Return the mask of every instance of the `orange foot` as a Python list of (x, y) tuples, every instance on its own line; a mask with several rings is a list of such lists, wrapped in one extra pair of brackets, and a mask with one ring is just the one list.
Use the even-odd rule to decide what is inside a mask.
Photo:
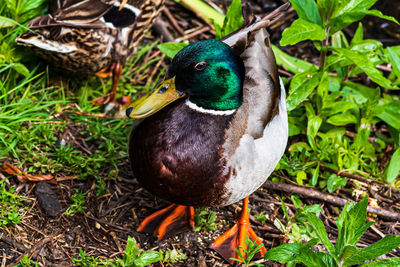
[(137, 230), (138, 232), (153, 233), (159, 240), (165, 238), (173, 236), (177, 234), (194, 228), (194, 208), (190, 206), (185, 206), (173, 204), (165, 208), (154, 213), (143, 220)]
[[(214, 250), (220, 254), (225, 260), (233, 264), (232, 258), (240, 258), (235, 250), (238, 249), (245, 258), (246, 256), (243, 249), (247, 249), (246, 241), (246, 237), (253, 241), (258, 245), (263, 244), (252, 229), (250, 225), (248, 213), (248, 196), (243, 201), (243, 206), (241, 215), (239, 219), (234, 226), (222, 235), (217, 238), (209, 247)], [(263, 257), (266, 252), (266, 250), (263, 245), (256, 255), (257, 256)]]
[(100, 98), (96, 99), (90, 102), (94, 105), (99, 106), (105, 105), (111, 102), (112, 103), (116, 106), (122, 106), (129, 105), (130, 103), (130, 97), (124, 97), (120, 99), (116, 99), (117, 87), (118, 83), (122, 74), (122, 71), (123, 67), (120, 63), (116, 62), (105, 68), (99, 71), (96, 75), (103, 78), (112, 77), (112, 84), (111, 93)]

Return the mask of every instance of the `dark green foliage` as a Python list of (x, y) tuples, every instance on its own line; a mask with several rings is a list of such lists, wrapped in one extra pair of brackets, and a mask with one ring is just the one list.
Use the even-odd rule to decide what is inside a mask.
[(194, 230), (195, 232), (202, 231), (215, 231), (216, 229), (215, 221), (217, 216), (216, 217), (216, 213), (210, 210), (205, 209), (201, 208), (197, 208), (195, 214), (194, 218), (195, 224)]
[[(307, 266), (325, 266), (329, 267), (344, 266), (342, 267), (363, 263), (374, 259), (390, 252), (394, 249), (400, 246), (400, 236), (388, 235), (370, 246), (360, 249), (355, 246), (363, 234), (374, 222), (366, 222), (367, 214), (368, 198), (365, 198), (356, 204), (348, 202), (335, 222), (338, 229), (338, 235), (335, 246), (331, 242), (329, 239), (323, 223), (314, 212), (306, 212), (304, 220), (301, 220), (303, 225), (312, 229), (312, 235), (308, 234), (309, 238), (313, 238), (308, 242), (303, 244), (301, 240), (292, 240), (296, 243), (285, 244), (270, 250), (265, 254), (265, 259), (277, 261), (283, 263), (301, 263)], [(369, 263), (361, 266), (381, 266), (377, 263), (388, 264), (383, 266), (389, 266), (394, 263), (399, 261), (395, 259), (389, 259), (373, 263)], [(327, 252), (317, 251), (310, 249), (318, 243), (322, 243)], [(297, 209), (295, 218), (299, 218)]]
[(255, 241), (250, 240), (246, 235), (246, 245), (247, 249), (242, 248), (245, 255), (243, 255), (239, 249), (235, 249), (236, 253), (238, 254), (238, 258), (231, 258), (231, 260), (241, 263), (245, 266), (255, 266), (260, 267), (264, 265), (252, 261), (253, 258), (259, 251), (264, 245), (263, 244), (257, 245)]
[[(308, 143), (301, 142), (293, 144), (289, 149), (291, 155), (281, 160), (281, 168), (287, 170), (289, 174), (298, 177), (299, 173), (310, 185), (318, 185), (332, 193), (347, 183), (344, 178), (324, 173), (318, 174), (321, 163), (336, 170), (345, 169), (359, 170), (370, 174), (374, 177), (385, 178), (387, 183), (392, 183), (400, 172), (398, 151), (393, 156), (385, 171), (381, 171), (382, 167), (377, 160), (382, 154), (387, 139), (379, 136), (373, 144), (369, 140), (372, 125), (382, 121), (389, 125), (391, 137), (390, 143), (396, 147), (399, 145), (398, 138), (400, 131), (400, 115), (398, 107), (400, 100), (387, 90), (398, 90), (399, 78), (399, 51), (397, 47), (390, 47), (383, 49), (383, 44), (376, 40), (363, 40), (363, 26), (360, 22), (352, 40), (348, 40), (341, 30), (350, 24), (361, 19), (366, 15), (372, 15), (398, 23), (394, 18), (382, 15), (378, 10), (369, 10), (376, 0), (336, 1), (327, 0), (309, 1), (290, 0), (299, 17), (282, 35), (281, 45), (294, 44), (306, 40), (312, 40), (317, 49), (321, 51), (319, 67), (299, 60), (295, 61), (275, 47), (278, 64), (286, 64), (282, 59), (288, 59), (294, 66), (289, 70), (295, 73), (291, 81), (287, 102), (289, 111), (290, 136), (306, 134)], [(364, 72), (378, 87), (373, 88), (357, 83), (351, 82), (351, 78)], [(388, 63), (393, 65), (393, 73), (387, 77), (375, 66)], [(357, 137), (349, 138), (346, 131), (347, 127), (355, 127)], [(297, 167), (291, 165), (292, 159), (302, 159), (306, 161)], [(334, 72), (338, 76), (330, 76)]]
[(77, 266), (89, 267), (100, 266), (127, 267), (142, 267), (147, 266), (155, 262), (162, 261), (161, 252), (155, 251), (145, 251), (142, 249), (138, 249), (137, 246), (138, 246), (135, 239), (131, 237), (128, 237), (126, 248), (122, 260), (121, 258), (104, 260), (99, 257), (86, 256), (86, 252), (80, 249), (79, 251), (80, 259), (76, 258), (72, 259)]
[(6, 186), (5, 179), (0, 180), (0, 228), (5, 228), (8, 226), (12, 226), (20, 223), (22, 218), (20, 214), (21, 209), (23, 209), (23, 199), (19, 196), (14, 193), (15, 189), (11, 187), (7, 189)]

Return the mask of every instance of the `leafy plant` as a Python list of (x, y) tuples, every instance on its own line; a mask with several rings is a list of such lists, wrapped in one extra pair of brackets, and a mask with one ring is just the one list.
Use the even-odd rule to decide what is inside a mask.
[[(142, 249), (138, 249), (137, 246), (138, 246), (135, 239), (131, 237), (128, 237), (126, 247), (123, 258), (111, 259), (103, 259), (99, 257), (90, 256), (86, 256), (86, 252), (81, 249), (79, 249), (80, 258), (74, 258), (72, 259), (77, 266), (89, 267), (102, 266), (125, 267), (142, 267), (150, 265), (152, 263), (162, 260), (162, 253), (157, 251), (145, 251)], [(169, 259), (183, 259), (183, 256), (178, 253), (172, 257), (169, 253)]]
[(215, 28), (216, 34), (216, 39), (220, 39), (229, 34), (240, 28), (242, 26), (243, 20), (242, 11), (241, 0), (233, 0), (227, 10), (222, 27), (217, 23), (213, 23)]
[[(286, 54), (275, 48), (278, 63), (288, 65), (287, 61), (298, 67), (289, 69), (295, 74), (290, 82), (288, 104), (290, 127), (289, 131), (291, 136), (302, 134), (307, 135), (308, 147), (301, 143), (293, 144), (289, 149), (294, 159), (304, 154), (309, 159), (307, 165), (297, 171), (289, 170), (287, 158), (280, 162), (282, 167), (296, 177), (301, 171), (313, 178), (310, 184), (317, 185), (319, 178), (323, 178), (319, 186), (332, 192), (345, 185), (346, 181), (338, 176), (324, 174), (318, 178), (319, 167), (322, 162), (334, 169), (358, 169), (376, 176), (385, 176), (388, 183), (392, 183), (400, 172), (397, 153), (393, 155), (392, 159), (384, 175), (376, 160), (386, 143), (378, 137), (375, 145), (368, 141), (371, 131), (371, 125), (381, 121), (388, 124), (393, 139), (398, 140), (400, 117), (399, 111), (388, 108), (400, 105), (399, 99), (378, 88), (373, 88), (350, 81), (357, 75), (364, 73), (376, 84), (386, 90), (398, 90), (398, 67), (393, 67), (393, 73), (387, 78), (374, 66), (389, 63), (393, 65), (399, 60), (398, 54), (391, 46), (385, 50), (378, 40), (363, 40), (363, 25), (360, 23), (352, 39), (348, 40), (342, 30), (348, 25), (361, 19), (366, 15), (372, 15), (398, 23), (393, 17), (385, 16), (379, 11), (369, 9), (378, 0), (335, 1), (329, 0), (307, 1), (290, 0), (299, 17), (282, 33), (281, 45), (293, 45), (305, 40), (312, 40), (316, 49), (320, 51), (320, 65), (316, 66), (304, 61), (288, 58)], [(347, 125), (354, 125), (358, 135), (353, 140), (345, 136)], [(336, 76), (329, 76), (333, 72)]]
[(235, 250), (238, 256), (238, 258), (231, 258), (231, 260), (241, 263), (245, 266), (259, 266), (257, 267), (263, 266), (262, 264), (252, 261), (253, 257), (257, 254), (264, 245), (262, 244), (256, 245), (258, 244), (254, 241), (250, 240), (246, 235), (246, 243), (247, 249), (245, 249), (241, 247), (239, 248), (243, 249), (244, 255), (243, 254), (240, 250), (236, 248)]
[(87, 193), (80, 193), (78, 189), (75, 189), (75, 193), (71, 196), (71, 200), (73, 203), (69, 206), (65, 212), (66, 215), (69, 216), (73, 216), (77, 214), (78, 213), (80, 213), (87, 209), (87, 208), (88, 207), (84, 206), (85, 202), (85, 197)]
[(311, 206), (303, 205), (300, 199), (296, 195), (292, 195), (291, 199), (293, 203), (297, 209), (295, 215), (291, 218), (288, 213), (285, 203), (281, 200), (282, 209), (287, 222), (285, 226), (277, 217), (274, 221), (274, 224), (287, 238), (293, 242), (302, 242), (302, 240), (309, 240), (316, 237), (312, 227), (308, 224), (304, 224), (307, 220), (307, 215), (310, 214), (318, 216), (321, 211), (321, 207), (316, 204)]
[(216, 219), (216, 213), (210, 210), (205, 209), (201, 208), (197, 208), (194, 217), (195, 224), (194, 231), (198, 232), (202, 230), (207, 231), (215, 231), (216, 229), (215, 221)]
[(85, 251), (81, 249), (79, 249), (79, 252), (80, 258), (77, 258), (73, 257), (72, 260), (75, 264), (77, 266), (89, 267), (106, 266), (112, 266), (113, 264), (112, 260), (104, 260), (98, 257), (91, 256), (87, 256)]
[(258, 212), (258, 214), (254, 216), (257, 220), (264, 224), (267, 220), (267, 218), (264, 214), (260, 212), (259, 214)]
[(173, 249), (173, 250), (160, 251), (161, 257), (163, 262), (177, 263), (178, 261), (183, 260), (188, 258), (186, 254), (182, 252), (182, 250)]
[(124, 267), (126, 266), (139, 267), (147, 266), (152, 263), (162, 260), (161, 253), (157, 251), (145, 251), (142, 249), (137, 249), (137, 244), (135, 239), (131, 237), (128, 237), (127, 244), (123, 258), (124, 259), (118, 259), (117, 262), (118, 265)]
[[(331, 242), (329, 239), (323, 223), (314, 213), (306, 213), (304, 223), (310, 226), (315, 233), (316, 237), (304, 244), (300, 241), (293, 243), (286, 244), (273, 248), (266, 253), (265, 259), (277, 261), (283, 263), (301, 263), (307, 266), (325, 266), (334, 267), (338, 266), (342, 267), (358, 264), (362, 264), (390, 252), (394, 249), (400, 246), (400, 236), (388, 235), (370, 246), (360, 249), (356, 245), (364, 233), (374, 222), (366, 222), (367, 215), (368, 197), (356, 204), (348, 202), (335, 222), (338, 229), (338, 235), (335, 246)], [(399, 265), (400, 261), (398, 258), (389, 258), (391, 259), (379, 260), (362, 265), (363, 266), (390, 266), (381, 264), (392, 264), (391, 266)], [(318, 243), (322, 243), (327, 252), (311, 249)]]
[(15, 189), (11, 187), (7, 191), (6, 186), (5, 179), (0, 181), (0, 226), (5, 228), (9, 225), (13, 226), (20, 223), (22, 218), (20, 215), (20, 210), (23, 206), (23, 199), (19, 196), (14, 193)]
[(30, 259), (28, 255), (24, 255), (22, 259), (21, 260), (18, 265), (15, 266), (18, 267), (29, 267), (33, 266), (37, 267), (39, 266), (38, 263)]

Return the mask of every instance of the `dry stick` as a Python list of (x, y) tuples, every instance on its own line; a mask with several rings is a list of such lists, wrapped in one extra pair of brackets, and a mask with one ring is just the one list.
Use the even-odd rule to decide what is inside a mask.
[(179, 26), (179, 24), (175, 19), (167, 7), (166, 6), (163, 10), (163, 12), (167, 17), (168, 19), (176, 30), (180, 33), (179, 34), (183, 35), (185, 34), (183, 29)]
[[(268, 181), (264, 183), (265, 188), (299, 194), (308, 197), (325, 201), (333, 204), (339, 206), (345, 206), (348, 200), (329, 194), (323, 193), (312, 189), (299, 186), (277, 183)], [(383, 209), (368, 206), (366, 210), (370, 213), (376, 214), (387, 219), (391, 220), (396, 221), (400, 220), (400, 214), (398, 213)]]
[(386, 184), (370, 179), (354, 174), (345, 172), (337, 171), (330, 168), (322, 164), (320, 166), (323, 170), (331, 172), (336, 174), (337, 175), (349, 178), (363, 182), (369, 184), (373, 183), (377, 185), (393, 191), (399, 192), (398, 190), (393, 188)]
[(37, 251), (41, 249), (44, 245), (53, 240), (53, 236), (47, 236), (49, 237), (45, 237), (39, 242), (30, 249), (29, 249), (26, 251), (15, 260), (7, 266), (15, 266), (15, 264), (20, 262), (22, 258), (26, 255), (28, 255)]
[(28, 250), (24, 245), (18, 243), (14, 240), (10, 238), (2, 233), (0, 233), (0, 241), (2, 241), (14, 247), (15, 248), (19, 251), (23, 253)]
[(176, 39), (174, 40), (177, 42), (182, 42), (183, 40), (187, 40), (200, 34), (204, 32), (206, 32), (210, 30), (211, 29), (207, 26), (203, 27), (189, 34), (183, 36)]
[(173, 42), (174, 40), (174, 38), (167, 28), (167, 26), (168, 24), (164, 21), (160, 19), (159, 19), (154, 23), (153, 27), (156, 32), (164, 38), (161, 39), (165, 42)]

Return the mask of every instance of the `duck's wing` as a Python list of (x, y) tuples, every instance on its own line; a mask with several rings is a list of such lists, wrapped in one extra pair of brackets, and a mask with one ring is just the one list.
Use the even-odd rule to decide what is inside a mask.
[(243, 96), (244, 100), (243, 104), (237, 111), (235, 116), (232, 121), (232, 128), (240, 130), (240, 132), (231, 133), (239, 140), (244, 134), (248, 134), (256, 139), (262, 137), (264, 130), (269, 122), (279, 113), (279, 104), (281, 97), (281, 88), (275, 58), (271, 46), (268, 34), (264, 28), (283, 17), (291, 5), (285, 4), (273, 12), (262, 18), (257, 20), (251, 15), (244, 16), (246, 20), (243, 27), (237, 31), (229, 35), (222, 40), (233, 48), (240, 55), (244, 62), (245, 66), (245, 76), (243, 88)]
[(284, 152), (288, 137), (288, 124), (285, 95), (285, 90), (280, 82), (274, 55), (271, 46), (268, 34), (264, 29), (274, 20), (284, 15), (284, 11), (289, 7), (285, 6), (257, 21), (248, 20), (246, 26), (222, 40), (234, 48), (244, 61), (245, 69), (245, 77), (243, 87), (243, 103), (234, 114), (225, 133), (225, 141), (220, 152), (225, 163), (224, 174), (230, 178), (225, 186), (226, 192), (224, 205), (228, 205), (246, 197), (262, 185), (275, 168)]
[(105, 27), (105, 24), (98, 20), (114, 6), (98, 0), (54, 0), (50, 2), (49, 9), (49, 14), (37, 17), (28, 24), (28, 27), (32, 29), (45, 27), (58, 26), (67, 26), (89, 28), (101, 28)]
[(137, 3), (138, 8), (139, 6), (140, 12), (137, 17), (136, 17), (131, 36), (130, 35), (128, 40), (129, 46), (129, 50), (133, 49), (139, 43), (143, 36), (145, 32), (147, 32), (157, 19), (161, 12), (163, 6), (166, 0), (143, 0)]

